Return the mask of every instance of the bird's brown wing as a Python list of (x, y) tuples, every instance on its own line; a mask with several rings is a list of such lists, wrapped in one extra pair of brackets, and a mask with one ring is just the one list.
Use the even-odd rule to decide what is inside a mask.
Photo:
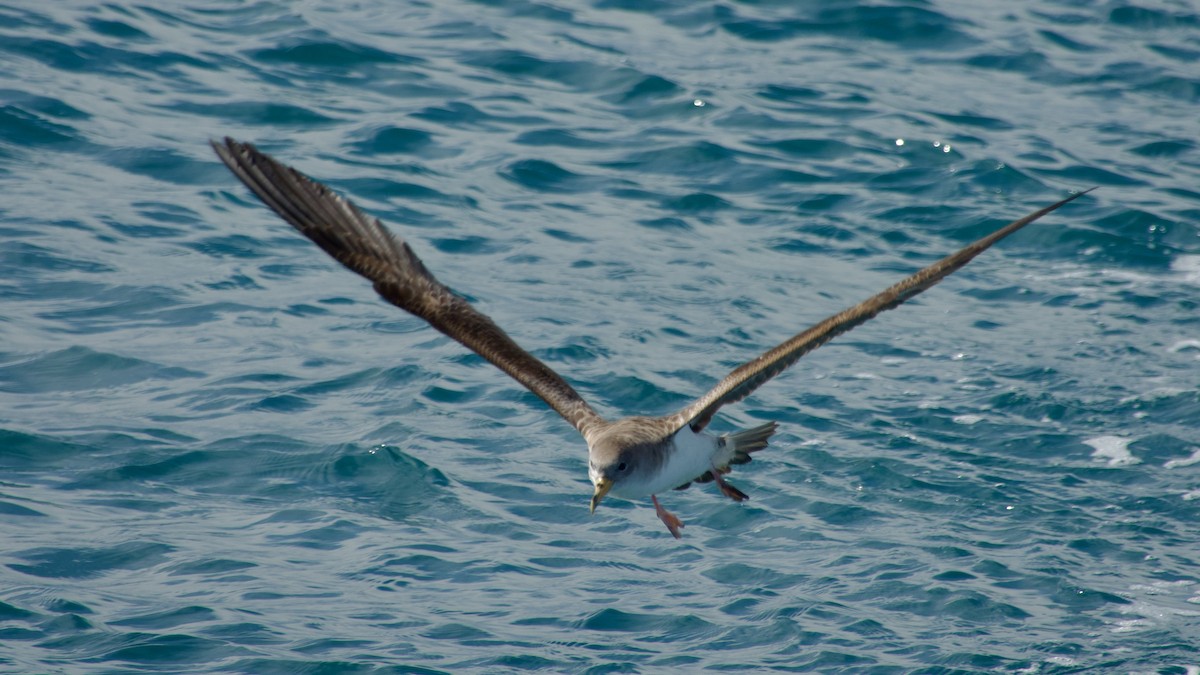
[(687, 423), (695, 432), (703, 429), (721, 406), (742, 400), (760, 386), (792, 365), (801, 357), (839, 335), (869, 320), (885, 310), (892, 309), (930, 288), (997, 242), (1056, 209), (1090, 191), (1090, 189), (1071, 196), (1013, 222), (927, 267), (876, 295), (822, 321), (735, 369), (711, 390), (670, 418), (679, 430)]
[(324, 185), (283, 164), (249, 144), (226, 137), (223, 142), (212, 142), (213, 148), (229, 169), (275, 212), (343, 265), (371, 281), (379, 294), (393, 304), (427, 321), (430, 325), (474, 351), (536, 394), (585, 436), (603, 420), (573, 388), (549, 367), (520, 347), (491, 320), (434, 278), (404, 240), (390, 233), (379, 220), (368, 215)]

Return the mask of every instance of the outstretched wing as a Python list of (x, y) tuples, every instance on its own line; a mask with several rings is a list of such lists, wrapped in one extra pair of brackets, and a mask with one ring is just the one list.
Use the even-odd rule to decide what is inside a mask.
[(283, 164), (249, 144), (226, 137), (223, 143), (212, 141), (213, 148), (230, 170), (276, 213), (346, 267), (370, 280), (381, 297), (420, 318), (483, 357), (536, 394), (585, 436), (603, 420), (568, 383), (546, 365), (520, 347), (489, 318), (435, 279), (405, 241), (389, 232), (378, 219), (371, 217), (324, 185)]
[(828, 318), (800, 333), (734, 370), (710, 391), (671, 417), (677, 430), (687, 423), (696, 432), (704, 428), (721, 406), (742, 400), (760, 386), (792, 365), (805, 354), (887, 310), (892, 309), (930, 288), (1000, 240), (1047, 214), (1090, 191), (1091, 189), (1071, 196), (1013, 222), (951, 255), (927, 267), (869, 299)]

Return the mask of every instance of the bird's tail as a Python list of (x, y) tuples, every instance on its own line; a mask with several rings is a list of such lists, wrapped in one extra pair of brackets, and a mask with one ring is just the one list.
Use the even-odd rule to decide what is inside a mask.
[[(773, 435), (779, 425), (775, 422), (770, 422), (750, 429), (723, 435), (718, 438), (720, 449), (714, 459), (714, 468), (722, 474), (730, 473), (732, 465), (750, 463), (752, 453), (767, 447), (769, 437)], [(681, 490), (686, 489), (692, 482), (707, 483), (714, 480), (714, 474), (711, 469), (695, 479), (674, 489)], [(725, 483), (721, 490), (738, 502), (747, 498), (746, 494)]]
[(728, 464), (733, 465), (745, 464), (751, 461), (750, 454), (767, 447), (769, 437), (774, 434), (778, 426), (777, 422), (768, 422), (768, 423), (746, 430), (721, 436), (729, 447), (731, 455)]

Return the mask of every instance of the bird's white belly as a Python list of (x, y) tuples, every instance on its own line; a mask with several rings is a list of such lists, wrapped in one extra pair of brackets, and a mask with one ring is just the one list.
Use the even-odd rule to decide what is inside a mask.
[(705, 433), (694, 433), (686, 426), (674, 436), (674, 451), (669, 453), (668, 459), (654, 475), (638, 480), (631, 478), (618, 482), (611, 492), (618, 497), (630, 499), (640, 498), (674, 489), (698, 477), (712, 468), (712, 460), (717, 448), (717, 438)]

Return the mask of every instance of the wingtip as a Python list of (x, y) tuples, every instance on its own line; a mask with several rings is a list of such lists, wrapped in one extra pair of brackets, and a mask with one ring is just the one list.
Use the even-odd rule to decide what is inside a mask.
[(221, 138), (213, 138), (209, 139), (209, 143), (216, 153), (223, 159), (239, 155), (250, 155), (259, 154), (256, 147), (252, 144), (247, 142), (242, 142), (230, 136), (225, 136)]
[(221, 139), (211, 138), (209, 140), (210, 145), (218, 156), (220, 158), (228, 164), (231, 158), (239, 152), (240, 143), (231, 137), (226, 136)]
[(1078, 191), (1074, 191), (1068, 196), (1062, 199), (1058, 202), (1044, 210), (1046, 214), (1057, 209), (1058, 208), (1076, 200), (1098, 189), (1101, 186), (1093, 186), (1086, 189)]

